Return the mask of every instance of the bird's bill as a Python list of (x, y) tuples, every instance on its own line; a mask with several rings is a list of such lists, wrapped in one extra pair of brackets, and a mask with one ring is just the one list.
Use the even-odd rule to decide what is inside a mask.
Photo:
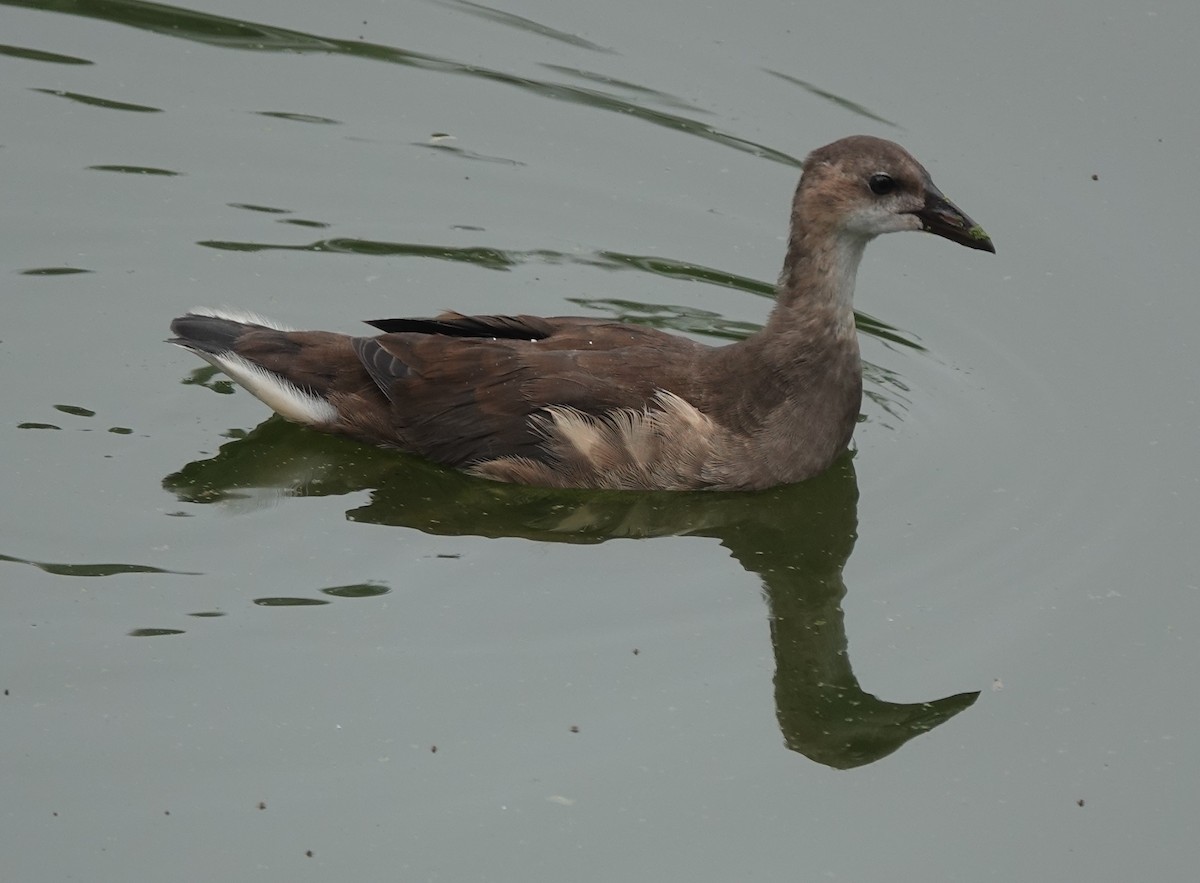
[(923, 207), (914, 213), (921, 222), (924, 230), (965, 246), (995, 253), (994, 245), (985, 231), (935, 187), (928, 185), (926, 202)]

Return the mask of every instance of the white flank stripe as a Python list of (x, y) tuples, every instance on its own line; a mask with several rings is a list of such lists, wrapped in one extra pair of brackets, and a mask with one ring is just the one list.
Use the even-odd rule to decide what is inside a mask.
[(337, 421), (337, 412), (327, 401), (304, 391), (281, 377), (233, 353), (210, 354), (197, 352), (267, 405), (286, 419), (306, 425), (326, 425)]

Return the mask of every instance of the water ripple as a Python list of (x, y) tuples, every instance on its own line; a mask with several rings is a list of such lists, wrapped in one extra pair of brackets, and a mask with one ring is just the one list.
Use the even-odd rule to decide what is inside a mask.
[(592, 51), (609, 54), (616, 54), (614, 50), (591, 42), (579, 36), (558, 30), (527, 18), (467, 0), (432, 0), (438, 5), (450, 8), (509, 27), (567, 44)]
[(87, 166), (89, 170), (105, 171), (126, 174), (150, 176), (177, 177), (184, 173), (162, 168), (113, 164)]
[(257, 111), (256, 113), (261, 116), (291, 121), (323, 125), (340, 125), (341, 121), (330, 118), (314, 115), (302, 113), (275, 111)]
[(33, 87), (32, 91), (63, 98), (85, 105), (130, 112), (149, 113), (160, 113), (162, 109), (154, 107), (123, 102), (62, 90)]
[(801, 79), (770, 69), (763, 69), (769, 74), (797, 86), (818, 97), (825, 99), (854, 113), (880, 123), (896, 128), (901, 128), (899, 125), (870, 111), (862, 105), (823, 89)]
[(0, 554), (0, 562), (22, 563), (39, 569), (49, 574), (80, 577), (101, 577), (121, 574), (144, 573), (199, 576), (203, 575), (195, 572), (174, 571), (147, 565), (112, 563), (78, 564), (68, 564), (36, 561), (8, 555)]
[[(471, 77), (520, 89), (548, 98), (617, 113), (789, 166), (800, 167), (800, 160), (786, 153), (681, 115), (645, 107), (634, 101), (605, 91), (522, 76), (473, 64), (369, 42), (325, 37), (137, 0), (0, 0), (0, 5), (33, 8), (98, 19), (154, 32), (161, 35), (239, 50), (277, 52), (337, 54), (436, 72)], [(639, 94), (649, 97), (659, 94), (646, 89)], [(133, 104), (123, 109), (140, 109)]]
[(0, 55), (52, 63), (74, 65), (91, 65), (95, 63), (86, 59), (15, 46), (0, 44)]

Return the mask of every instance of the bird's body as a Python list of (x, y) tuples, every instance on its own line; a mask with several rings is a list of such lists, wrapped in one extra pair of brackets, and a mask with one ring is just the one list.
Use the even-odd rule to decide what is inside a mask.
[(764, 329), (742, 341), (717, 348), (641, 326), (583, 317), (467, 316), (449, 312), (434, 319), (395, 319), (370, 322), (383, 333), (372, 338), (288, 330), (251, 314), (199, 309), (173, 321), (174, 341), (219, 367), (284, 417), (314, 428), (398, 448), (492, 479), (543, 486), (660, 489), (750, 490), (799, 481), (822, 472), (848, 446), (861, 403), (861, 369), (852, 303), (855, 275), (865, 242), (882, 232), (922, 228), (972, 247), (993, 250), (985, 234), (940, 194), (922, 167), (896, 144), (859, 135), (810, 153), (793, 203), (791, 235), (774, 311)]

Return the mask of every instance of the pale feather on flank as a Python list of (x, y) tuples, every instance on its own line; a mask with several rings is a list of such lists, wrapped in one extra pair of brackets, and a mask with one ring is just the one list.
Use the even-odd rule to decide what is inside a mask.
[(596, 417), (566, 406), (551, 406), (533, 419), (535, 429), (545, 439), (544, 448), (552, 455), (552, 462), (542, 462), (523, 457), (505, 457), (477, 463), (470, 471), (482, 477), (544, 486), (577, 487), (585, 479), (591, 486), (612, 489), (682, 489), (721, 484), (719, 478), (708, 475), (706, 465), (721, 460), (729, 445), (728, 433), (681, 397), (661, 389), (654, 396), (655, 407), (640, 409), (616, 409)]
[(539, 433), (543, 435), (549, 443), (569, 446), (577, 458), (595, 462), (605, 455), (601, 448), (606, 442), (605, 435), (610, 434), (605, 432), (595, 419), (573, 408), (565, 406), (550, 406), (545, 409), (548, 420), (539, 418), (537, 426)]
[(279, 376), (233, 353), (228, 352), (215, 354), (192, 350), (221, 370), (284, 418), (301, 424), (315, 426), (328, 426), (338, 419), (337, 411), (326, 401), (303, 390)]
[(286, 332), (297, 330), (252, 311), (225, 307), (218, 308), (204, 307), (195, 307), (187, 312), (191, 315), (221, 319), (242, 323), (257, 325)]

